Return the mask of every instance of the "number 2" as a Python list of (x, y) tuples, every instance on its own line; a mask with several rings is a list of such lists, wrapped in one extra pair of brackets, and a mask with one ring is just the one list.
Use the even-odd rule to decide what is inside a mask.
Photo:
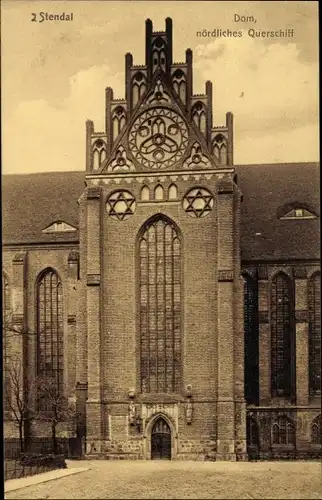
[(37, 21), (36, 16), (36, 14), (34, 13), (30, 14), (33, 16), (31, 20), (32, 22), (36, 22)]

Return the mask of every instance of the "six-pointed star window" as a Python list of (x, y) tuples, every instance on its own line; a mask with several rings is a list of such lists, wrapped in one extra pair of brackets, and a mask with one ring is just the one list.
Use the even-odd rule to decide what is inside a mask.
[(132, 194), (126, 191), (117, 191), (110, 196), (107, 201), (107, 211), (111, 217), (117, 220), (124, 220), (130, 217), (135, 211), (136, 206), (135, 205), (135, 199)]
[(183, 203), (183, 208), (190, 216), (195, 217), (202, 217), (210, 213), (213, 207), (213, 198), (210, 192), (203, 188), (194, 188), (188, 192), (184, 198)]

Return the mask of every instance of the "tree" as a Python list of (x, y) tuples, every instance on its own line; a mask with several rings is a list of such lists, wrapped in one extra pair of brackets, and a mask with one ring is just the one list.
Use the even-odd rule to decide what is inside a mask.
[(75, 423), (77, 418), (75, 404), (71, 403), (65, 395), (60, 392), (58, 384), (54, 377), (50, 378), (49, 377), (43, 378), (39, 377), (37, 381), (38, 395), (38, 407), (37, 418), (50, 424), (51, 428), (52, 446), (54, 454), (58, 453), (57, 436), (57, 427), (59, 423), (74, 421)]
[(13, 422), (19, 430), (20, 451), (22, 452), (26, 451), (28, 436), (26, 430), (29, 426), (30, 422), (36, 417), (33, 407), (34, 398), (36, 393), (36, 386), (35, 382), (32, 378), (24, 376), (24, 372), (22, 359), (17, 356), (6, 358), (4, 391), (5, 405), (7, 410), (10, 414)]

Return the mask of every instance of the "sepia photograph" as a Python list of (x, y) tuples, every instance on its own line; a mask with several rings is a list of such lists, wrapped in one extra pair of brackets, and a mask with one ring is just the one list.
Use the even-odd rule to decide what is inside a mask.
[(3, 491), (5, 499), (318, 499), (322, 497), (320, 198), (319, 103), (319, 18), (317, 1), (5, 0), (1, 1), (2, 138), (1, 201), (2, 226), (2, 367)]

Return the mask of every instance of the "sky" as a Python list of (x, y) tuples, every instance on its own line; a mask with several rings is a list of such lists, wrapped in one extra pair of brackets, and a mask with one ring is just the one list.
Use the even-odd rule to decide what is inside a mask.
[[(94, 120), (95, 131), (103, 131), (105, 87), (112, 87), (116, 98), (124, 98), (124, 58), (126, 51), (133, 54), (135, 64), (144, 64), (145, 36), (145, 20), (150, 17), (155, 32), (165, 30), (165, 17), (173, 18), (174, 63), (185, 61), (185, 49), (192, 48), (194, 61), (194, 93), (203, 93), (206, 79), (213, 81), (213, 95), (214, 125), (224, 125), (227, 110), (234, 113), (234, 163), (242, 164), (319, 161), (318, 80), (318, 2), (272, 1), (249, 2), (245, 1), (117, 1), (39, 1), (1, 0), (2, 61), (2, 170), (3, 174), (85, 170), (85, 120)], [(251, 38), (248, 34), (249, 28), (257, 31), (294, 30), (294, 38)], [(237, 38), (199, 37), (197, 31), (230, 30), (242, 30), (243, 36)], [(73, 21), (45, 21), (40, 23), (41, 12), (50, 14), (73, 13)], [(235, 22), (235, 15), (253, 17), (257, 22)]]

